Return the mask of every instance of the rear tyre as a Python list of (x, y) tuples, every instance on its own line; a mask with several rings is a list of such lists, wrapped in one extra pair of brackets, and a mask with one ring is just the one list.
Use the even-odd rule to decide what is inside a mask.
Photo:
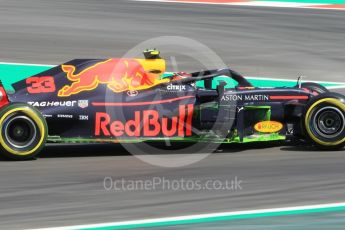
[(303, 124), (306, 136), (310, 142), (320, 149), (325, 150), (337, 150), (343, 148), (345, 145), (345, 98), (340, 95), (332, 93), (328, 93), (319, 96), (315, 98), (307, 105), (303, 118)]
[(311, 82), (306, 82), (301, 84), (301, 88), (303, 88), (307, 89), (313, 93), (313, 94), (318, 95), (329, 92), (329, 90), (325, 87), (317, 83)]
[(29, 105), (20, 103), (16, 104), (12, 104), (4, 108), (0, 112), (0, 153), (8, 159), (17, 160), (24, 160), (33, 159), (42, 149), (45, 145), (47, 137), (47, 125), (45, 119), (39, 111)]

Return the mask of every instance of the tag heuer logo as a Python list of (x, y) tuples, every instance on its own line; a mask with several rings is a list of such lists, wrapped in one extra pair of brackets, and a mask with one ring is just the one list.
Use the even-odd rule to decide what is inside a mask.
[(79, 100), (78, 102), (78, 106), (83, 109), (88, 107), (89, 105), (89, 101), (87, 100)]

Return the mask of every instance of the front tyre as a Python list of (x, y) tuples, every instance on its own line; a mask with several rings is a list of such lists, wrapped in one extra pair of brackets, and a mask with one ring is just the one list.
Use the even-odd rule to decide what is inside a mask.
[(45, 145), (48, 131), (45, 119), (39, 111), (32, 107), (26, 104), (16, 103), (17, 104), (12, 104), (4, 108), (0, 111), (0, 153), (4, 155), (6, 158), (14, 160), (25, 160), (34, 158), (41, 150)]
[(329, 94), (321, 95), (316, 98), (307, 105), (305, 113), (303, 119), (305, 132), (309, 140), (317, 147), (324, 150), (335, 150), (343, 148), (345, 145), (345, 108), (344, 99), (335, 94), (327, 93)]

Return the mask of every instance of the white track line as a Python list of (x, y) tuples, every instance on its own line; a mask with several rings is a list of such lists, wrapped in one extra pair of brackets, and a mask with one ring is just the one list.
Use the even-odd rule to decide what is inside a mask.
[[(130, 1), (145, 2), (150, 2), (171, 3), (193, 4), (213, 5), (217, 5), (238, 6), (243, 6), (264, 7), (268, 7), (289, 8), (296, 8), (309, 9), (316, 10), (314, 9), (325, 10), (340, 10), (344, 12), (345, 8), (338, 8), (337, 9), (336, 4), (329, 3), (331, 4), (323, 3), (310, 3), (290, 2), (268, 1), (252, 1), (248, 0), (247, 2), (230, 2), (232, 1), (226, 2), (208, 2), (186, 1), (164, 0), (132, 0)], [(332, 5), (336, 6), (334, 8), (328, 7), (321, 7), (324, 6), (330, 6), (328, 5)]]
[(230, 5), (250, 6), (271, 7), (275, 7), (290, 8), (294, 8), (311, 7), (316, 5), (320, 6), (325, 5), (330, 5), (328, 4), (323, 4), (307, 3), (289, 2), (283, 2), (275, 1), (277, 2), (271, 1), (251, 1), (247, 2), (243, 2), (231, 3)]
[(20, 63), (4, 62), (0, 62), (0, 64), (9, 65), (15, 65), (30, 66), (40, 66), (45, 67), (43, 66), (50, 67), (55, 67), (56, 65), (40, 64), (36, 64)]
[[(257, 77), (248, 76), (244, 77), (247, 79), (258, 80), (265, 80), (278, 81), (295, 82), (297, 83), (297, 78), (295, 79), (278, 78), (264, 77)], [(338, 84), (344, 84), (345, 86), (345, 82), (340, 82), (326, 81), (314, 80), (310, 80), (306, 78), (304, 78), (303, 77), (302, 82), (308, 82), (321, 83)]]
[(345, 85), (341, 86), (333, 86), (325, 87), (328, 89), (344, 89), (345, 87)]
[(274, 213), (278, 213), (298, 211), (304, 211), (320, 209), (331, 208), (340, 208), (345, 206), (345, 203), (327, 203), (329, 204), (308, 205), (304, 206), (284, 207), (280, 208), (264, 209), (241, 211), (230, 212), (214, 213), (195, 215), (191, 215), (171, 217), (150, 219), (135, 220), (131, 221), (116, 222), (84, 225), (66, 226), (54, 228), (42, 228), (36, 230), (67, 230), (78, 229), (93, 228), (112, 227), (116, 227), (146, 224), (154, 224), (172, 222), (179, 221), (198, 220), (208, 218), (227, 217), (243, 215), (259, 214)]

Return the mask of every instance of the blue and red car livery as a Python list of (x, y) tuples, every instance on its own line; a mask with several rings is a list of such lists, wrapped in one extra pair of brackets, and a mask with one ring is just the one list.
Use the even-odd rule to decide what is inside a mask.
[[(124, 142), (163, 141), (167, 139), (174, 141), (229, 143), (240, 143), (262, 141), (295, 140), (324, 149), (341, 149), (345, 144), (345, 99), (343, 95), (331, 92), (319, 84), (296, 82), (296, 87), (266, 88), (253, 87), (247, 79), (231, 69), (209, 70), (191, 73), (177, 73), (165, 74), (165, 61), (159, 57), (159, 51), (147, 51), (144, 59), (128, 59), (114, 58), (105, 60), (91, 59), (76, 59), (55, 67), (14, 84), (14, 93), (7, 93), (1, 85), (0, 90), (0, 154), (12, 159), (21, 160), (35, 157), (48, 141), (61, 143), (72, 142)], [(213, 89), (212, 82), (219, 76), (231, 78), (235, 84), (231, 85), (222, 81)]]

